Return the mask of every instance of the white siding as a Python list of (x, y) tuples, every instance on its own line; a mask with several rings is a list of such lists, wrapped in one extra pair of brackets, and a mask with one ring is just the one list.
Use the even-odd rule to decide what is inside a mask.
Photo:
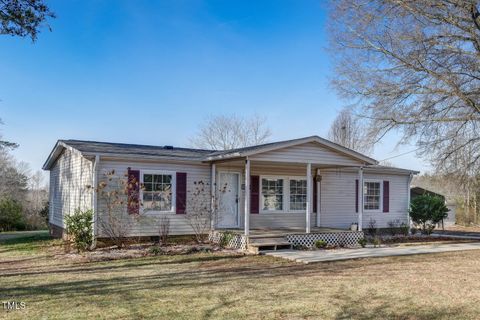
[(306, 163), (310, 162), (315, 164), (334, 165), (351, 165), (353, 166), (362, 164), (361, 162), (351, 157), (329, 149), (315, 142), (311, 142), (303, 144), (262, 153), (248, 157), (252, 160), (272, 161), (298, 163)]
[(49, 222), (60, 227), (64, 227), (64, 216), (74, 212), (75, 209), (80, 208), (84, 210), (91, 208), (92, 192), (86, 187), (92, 184), (92, 162), (80, 155), (78, 152), (66, 149), (59, 157), (53, 166), (50, 171), (50, 191)]
[[(358, 213), (355, 212), (355, 180), (358, 179), (358, 173), (350, 170), (323, 170), (321, 174), (322, 175), (321, 190), (321, 226), (325, 227), (348, 228), (352, 222), (358, 222)], [(375, 219), (377, 227), (382, 228), (388, 227), (388, 221), (399, 220), (406, 223), (408, 218), (407, 198), (409, 190), (407, 175), (379, 174), (364, 172), (364, 179), (374, 179), (383, 181), (385, 180), (389, 181), (390, 192), (389, 209), (389, 213), (379, 212), (363, 211), (363, 228), (367, 228), (370, 219)]]
[[(349, 228), (351, 223), (358, 221), (358, 215), (355, 211), (355, 181), (358, 177), (358, 172), (351, 169), (324, 170), (324, 168), (321, 172), (322, 177), (320, 193), (321, 197), (321, 227)], [(370, 218), (375, 219), (378, 227), (383, 228), (388, 226), (388, 222), (397, 219), (403, 222), (407, 222), (408, 215), (407, 211), (408, 175), (400, 175), (380, 173), (375, 174), (364, 171), (364, 179), (390, 180), (390, 207), (388, 213), (363, 211), (363, 228), (367, 227)], [(264, 213), (260, 212), (259, 214), (250, 214), (250, 228), (304, 228), (306, 224), (305, 212)], [(290, 166), (268, 166), (252, 162), (251, 175), (306, 176), (306, 165)], [(231, 165), (226, 163), (217, 165), (217, 171), (242, 172), (242, 185), (245, 181), (244, 167), (240, 165)], [(240, 193), (240, 215), (241, 229), (244, 225), (244, 189)], [(311, 214), (311, 227), (316, 226), (316, 214)]]
[[(292, 228), (296, 227), (301, 228), (305, 228), (306, 224), (306, 214), (302, 212), (261, 213), (250, 215), (250, 229), (261, 228)], [(251, 166), (251, 175), (256, 175), (260, 176), (265, 175), (292, 176), (306, 176), (306, 165), (288, 166), (283, 166), (279, 165), (275, 166), (256, 163), (253, 162)], [(222, 163), (217, 165), (217, 172), (221, 171), (240, 172), (242, 186), (245, 182), (245, 174), (244, 166), (238, 165), (230, 165), (227, 163)], [(244, 199), (245, 191), (241, 189), (239, 203), (240, 201), (240, 227), (244, 228)], [(315, 214), (311, 214), (311, 225), (314, 226), (315, 221)]]
[[(161, 162), (140, 162), (104, 160), (100, 160), (98, 176), (99, 182), (103, 181), (105, 176), (105, 172), (114, 170), (117, 177), (124, 178), (129, 166), (133, 170), (160, 170), (176, 172), (183, 172), (187, 173), (187, 212), (191, 211), (192, 199), (192, 193), (195, 189), (195, 182), (202, 181), (209, 184), (205, 189), (205, 196), (210, 200), (210, 165), (201, 163)], [(157, 214), (141, 214), (136, 221), (131, 223), (131, 231), (129, 236), (158, 236), (160, 217), (166, 214), (170, 219), (170, 234), (174, 235), (189, 234), (193, 234), (193, 231), (185, 217), (185, 214), (165, 213)], [(101, 215), (106, 213), (105, 199), (100, 196), (98, 198), (98, 214)], [(100, 237), (105, 235), (99, 227), (98, 233)], [(125, 204), (124, 213), (128, 209)], [(132, 216), (125, 215), (128, 219)]]

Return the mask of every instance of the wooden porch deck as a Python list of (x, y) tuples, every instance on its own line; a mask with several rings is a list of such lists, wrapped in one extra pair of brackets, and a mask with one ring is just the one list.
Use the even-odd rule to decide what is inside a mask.
[[(262, 238), (283, 237), (290, 234), (305, 234), (305, 228), (280, 228), (276, 229), (268, 228), (262, 229), (251, 229), (250, 232), (249, 238)], [(320, 233), (343, 233), (352, 231), (347, 229), (340, 229), (321, 227), (315, 227), (311, 229), (311, 234)], [(237, 234), (244, 234), (244, 229), (224, 229), (224, 231), (228, 231)]]

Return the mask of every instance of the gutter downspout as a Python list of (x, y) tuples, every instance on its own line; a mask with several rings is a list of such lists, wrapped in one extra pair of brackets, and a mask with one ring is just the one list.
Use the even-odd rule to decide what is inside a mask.
[(96, 246), (97, 230), (97, 202), (98, 195), (97, 191), (98, 185), (98, 169), (100, 160), (100, 156), (97, 154), (94, 161), (92, 173), (92, 185), (93, 183), (92, 190), (93, 194), (92, 195), (93, 220), (92, 222), (93, 224), (93, 239), (92, 248), (93, 250)]

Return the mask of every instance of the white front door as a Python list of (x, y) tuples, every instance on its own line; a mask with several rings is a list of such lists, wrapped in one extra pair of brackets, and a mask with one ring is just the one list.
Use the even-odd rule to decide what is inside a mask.
[(239, 173), (235, 173), (219, 172), (216, 185), (217, 189), (216, 191), (218, 199), (217, 218), (217, 226), (221, 228), (233, 228), (239, 226), (239, 187), (240, 177)]

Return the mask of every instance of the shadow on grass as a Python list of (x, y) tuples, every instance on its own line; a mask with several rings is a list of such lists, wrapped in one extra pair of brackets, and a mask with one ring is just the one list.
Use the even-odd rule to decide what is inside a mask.
[(48, 231), (35, 231), (33, 232), (21, 232), (9, 234), (0, 234), (0, 244), (5, 245), (11, 245), (29, 243), (48, 240), (54, 239), (49, 235)]
[(465, 312), (464, 308), (443, 306), (422, 305), (418, 306), (412, 298), (394, 299), (391, 296), (372, 294), (367, 297), (357, 298), (351, 297), (352, 292), (344, 291), (333, 297), (339, 303), (332, 303), (340, 310), (335, 314), (335, 319), (356, 319), (360, 320), (381, 319), (420, 319), (425, 320), (450, 319), (457, 318)]
[[(230, 288), (227, 294), (215, 293), (215, 303), (201, 310), (203, 318), (215, 317), (244, 302), (239, 302), (248, 290), (266, 290), (270, 293), (256, 301), (256, 312), (273, 299), (280, 301), (291, 299), (292, 292), (288, 290), (278, 291), (272, 298), (269, 287), (256, 286), (259, 282), (264, 281), (266, 286), (284, 281), (294, 281), (298, 278), (312, 278), (317, 275), (327, 279), (337, 279), (371, 275), (378, 276), (378, 270), (368, 268), (380, 264), (387, 267), (388, 271), (382, 275), (387, 277), (394, 273), (404, 273), (401, 262), (411, 262), (415, 261), (412, 257), (336, 262), (306, 265), (287, 262), (269, 257), (195, 254), (186, 256), (166, 256), (137, 259), (73, 265), (60, 269), (56, 266), (49, 266), (40, 272), (10, 274), (20, 277), (18, 283), (8, 284), (10, 280), (5, 281), (0, 297), (13, 297), (31, 302), (40, 302), (53, 301), (60, 298), (84, 302), (94, 296), (108, 304), (120, 299), (124, 301), (136, 301), (143, 299), (146, 291), (169, 295), (177, 293), (179, 299), (195, 299), (195, 295), (217, 288)], [(341, 287), (339, 293), (324, 297), (335, 309), (335, 319), (440, 319), (457, 318), (467, 311), (445, 306), (417, 306), (413, 298), (395, 299), (390, 295), (376, 295), (375, 292), (365, 297), (355, 297), (355, 292), (350, 289)], [(131, 317), (142, 318), (142, 312), (140, 304), (132, 303), (128, 306)], [(301, 293), (303, 288), (291, 288)], [(319, 294), (314, 292), (308, 292), (312, 295)]]

